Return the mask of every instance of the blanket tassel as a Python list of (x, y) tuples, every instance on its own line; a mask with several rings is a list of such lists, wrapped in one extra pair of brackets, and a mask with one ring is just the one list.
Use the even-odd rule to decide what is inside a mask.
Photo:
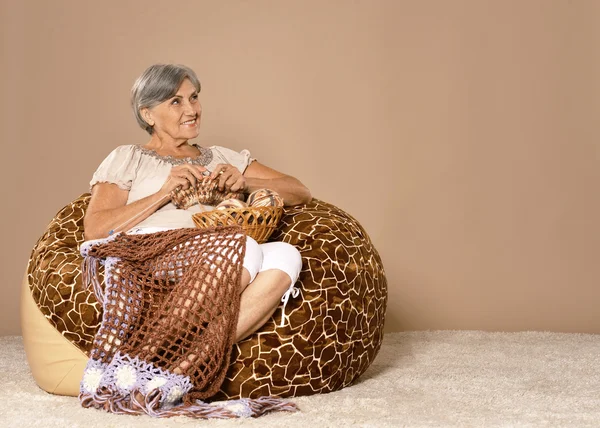
[(98, 259), (92, 256), (85, 256), (83, 260), (81, 268), (82, 274), (83, 285), (89, 289), (91, 284), (91, 286), (95, 296), (99, 303), (103, 304), (104, 300), (104, 293), (103, 288), (98, 279)]
[(295, 404), (276, 397), (262, 397), (255, 399), (249, 399), (245, 398), (211, 404), (200, 401), (190, 405), (182, 405), (164, 408), (160, 408), (162, 394), (157, 390), (151, 392), (145, 396), (136, 391), (126, 395), (105, 389), (94, 394), (81, 393), (79, 397), (83, 407), (92, 407), (105, 410), (112, 413), (119, 414), (141, 415), (146, 414), (153, 417), (162, 418), (181, 416), (185, 416), (197, 419), (227, 419), (243, 417), (257, 417), (273, 411), (283, 411), (294, 412), (299, 410)]

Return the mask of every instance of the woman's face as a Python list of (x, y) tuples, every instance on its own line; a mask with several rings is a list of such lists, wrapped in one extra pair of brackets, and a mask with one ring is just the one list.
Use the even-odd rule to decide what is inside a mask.
[(198, 98), (198, 92), (190, 80), (186, 78), (183, 81), (176, 94), (171, 98), (156, 106), (148, 111), (150, 117), (154, 122), (154, 131), (159, 138), (170, 138), (176, 140), (185, 140), (192, 139), (198, 136), (201, 114), (201, 105)]

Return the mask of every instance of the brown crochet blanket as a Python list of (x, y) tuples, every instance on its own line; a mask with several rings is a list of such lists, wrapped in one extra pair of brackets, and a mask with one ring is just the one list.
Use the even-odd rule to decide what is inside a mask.
[[(211, 403), (202, 401), (218, 392), (229, 365), (231, 350), (234, 341), (240, 304), (240, 284), (245, 245), (245, 234), (238, 226), (206, 229), (183, 229), (139, 235), (118, 234), (105, 239), (85, 242), (80, 249), (85, 258), (82, 268), (86, 284), (91, 284), (98, 299), (103, 305), (103, 316), (80, 387), (80, 400), (84, 407), (102, 408), (113, 413), (144, 414), (160, 417), (185, 415), (197, 418), (255, 416), (274, 410), (296, 410), (294, 405), (276, 398), (242, 399), (235, 402)], [(105, 265), (105, 284), (99, 284), (96, 273), (98, 260)]]

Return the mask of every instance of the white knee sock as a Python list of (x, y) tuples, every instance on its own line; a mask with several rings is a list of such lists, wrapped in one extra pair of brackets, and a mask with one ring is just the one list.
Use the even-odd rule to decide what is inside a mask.
[(283, 307), (280, 327), (283, 327), (285, 320), (285, 309), (290, 296), (296, 298), (299, 294), (300, 290), (294, 286), (299, 276), (302, 266), (302, 261), (299, 251), (293, 246), (287, 243), (281, 242), (269, 242), (271, 243), (260, 244), (263, 256), (263, 261), (259, 273), (271, 269), (277, 269), (286, 273), (290, 278), (291, 282), (289, 288), (282, 297)]
[(250, 283), (254, 280), (260, 269), (263, 262), (263, 253), (261, 248), (257, 242), (252, 238), (247, 236), (245, 256), (243, 262), (243, 267), (247, 269), (250, 275)]

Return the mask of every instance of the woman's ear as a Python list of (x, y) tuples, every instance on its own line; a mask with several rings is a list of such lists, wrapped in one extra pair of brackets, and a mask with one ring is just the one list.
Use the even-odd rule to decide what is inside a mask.
[(140, 110), (142, 117), (150, 127), (154, 126), (154, 121), (152, 118), (152, 116), (150, 110), (146, 107)]

